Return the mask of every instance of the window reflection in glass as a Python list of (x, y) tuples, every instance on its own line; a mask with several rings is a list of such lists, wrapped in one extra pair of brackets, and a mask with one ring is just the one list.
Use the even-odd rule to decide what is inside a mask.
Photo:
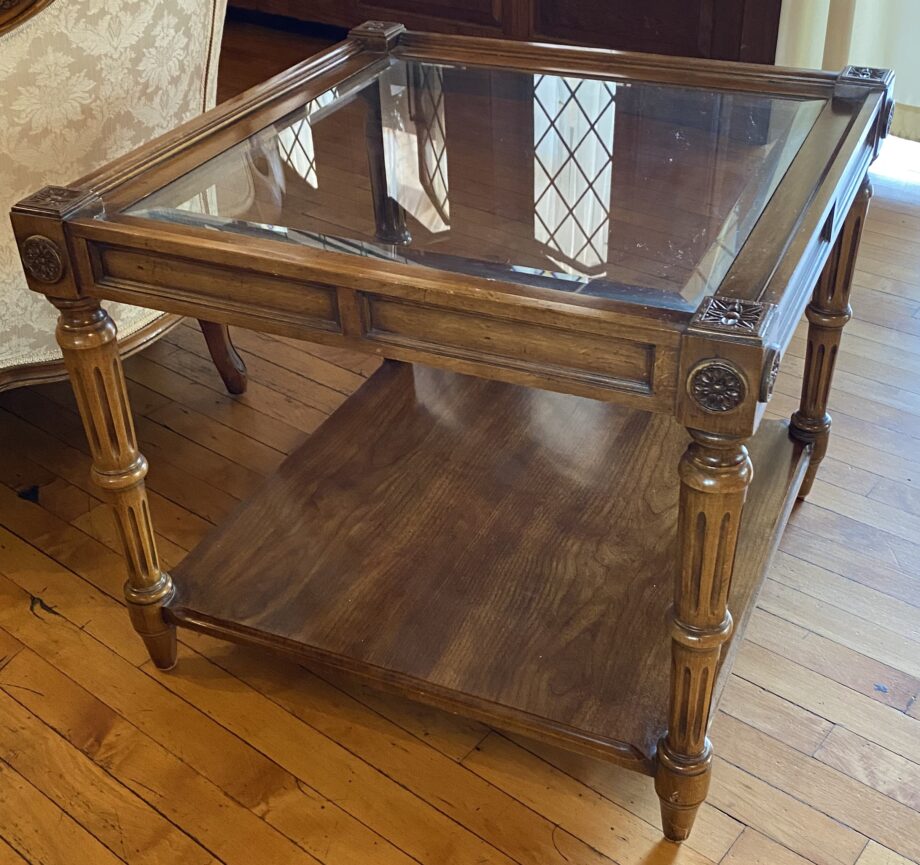
[(439, 233), (449, 230), (449, 192), (442, 68), (423, 64), (400, 64), (389, 69), (381, 78), (380, 95), (388, 194), (431, 233)]
[(609, 223), (615, 114), (616, 85), (611, 82), (545, 75), (534, 75), (534, 231), (536, 240), (545, 245), (551, 258), (566, 272), (589, 276), (604, 275), (608, 256)]
[(307, 104), (304, 110), (304, 117), (279, 130), (277, 136), (277, 146), (282, 159), (299, 176), (314, 188), (318, 188), (319, 180), (316, 165), (316, 156), (310, 118), (311, 114), (334, 101), (336, 93), (332, 90), (321, 95)]

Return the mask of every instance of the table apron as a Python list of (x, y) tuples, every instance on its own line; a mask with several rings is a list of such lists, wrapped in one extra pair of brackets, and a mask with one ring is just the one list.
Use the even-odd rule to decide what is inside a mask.
[(391, 359), (425, 363), (472, 375), (614, 402), (650, 411), (674, 413), (680, 333), (672, 329), (637, 328), (599, 320), (595, 310), (555, 313), (551, 322), (535, 321), (512, 296), (505, 305), (491, 302), (479, 308), (445, 291), (436, 295), (387, 285), (373, 291), (304, 280), (80, 238), (71, 238), (82, 261), (81, 290), (86, 295), (351, 349)]

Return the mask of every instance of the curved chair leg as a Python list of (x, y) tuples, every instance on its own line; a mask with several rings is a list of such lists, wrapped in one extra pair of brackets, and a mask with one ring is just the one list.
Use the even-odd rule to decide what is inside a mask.
[(212, 359), (229, 393), (236, 395), (244, 393), (247, 386), (247, 374), (245, 364), (233, 345), (230, 338), (228, 326), (204, 320), (199, 320), (199, 325), (204, 336)]

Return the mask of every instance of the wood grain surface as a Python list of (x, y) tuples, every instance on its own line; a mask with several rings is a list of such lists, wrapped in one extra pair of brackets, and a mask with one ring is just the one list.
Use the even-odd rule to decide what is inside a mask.
[[(678, 463), (690, 437), (672, 420), (581, 398), (496, 383), (420, 366), (387, 362), (296, 452), (264, 486), (188, 556), (174, 573), (178, 592), (167, 614), (179, 623), (273, 647), (306, 659), (319, 660), (483, 718), (640, 763), (649, 758), (666, 726), (670, 670), (668, 620), (677, 555)], [(803, 469), (803, 447), (789, 440), (784, 424), (767, 424), (751, 444), (755, 480), (746, 507), (730, 605), (743, 622)]]
[[(913, 148), (913, 173), (890, 179), (889, 141), (883, 151), (851, 296), (854, 313), (841, 343), (830, 406), (835, 430), (809, 499), (796, 506), (737, 657), (712, 733), (717, 754), (709, 800), (701, 807), (693, 834), (679, 851), (661, 840), (657, 799), (647, 778), (367, 689), (345, 678), (310, 673), (298, 665), (180, 630), (180, 675), (157, 674), (121, 606), (124, 569), (113, 524), (89, 482), (90, 459), (71, 391), (65, 383), (0, 394), (0, 688), (3, 785), (0, 794), (0, 864), (40, 862), (251, 865), (271, 851), (274, 863), (320, 861), (328, 865), (469, 865), (472, 861), (508, 865), (907, 865), (919, 861), (920, 813), (902, 799), (920, 762), (920, 715), (917, 638), (920, 445), (920, 155)], [(198, 327), (189, 322), (125, 364), (140, 448), (152, 462), (147, 484), (162, 559), (171, 567), (268, 474), (377, 363), (338, 349), (233, 331), (251, 373), (247, 395), (231, 399), (214, 371)], [(293, 35), (231, 26), (225, 40), (226, 95), (316, 51)], [(771, 411), (786, 419), (798, 406), (807, 327), (800, 327), (785, 356)]]

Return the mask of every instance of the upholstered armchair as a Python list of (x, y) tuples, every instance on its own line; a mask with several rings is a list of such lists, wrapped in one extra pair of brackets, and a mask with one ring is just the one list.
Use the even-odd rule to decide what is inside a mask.
[[(0, 0), (0, 377), (0, 389), (64, 378), (66, 374), (54, 336), (56, 310), (41, 296), (28, 291), (7, 214), (15, 202), (45, 186), (68, 183), (211, 107), (215, 102), (218, 59), (227, 0)], [(179, 323), (180, 317), (112, 302), (108, 308), (117, 325), (124, 354), (134, 353)], [(237, 394), (245, 388), (245, 370), (223, 325), (201, 322), (209, 348), (227, 388)]]

